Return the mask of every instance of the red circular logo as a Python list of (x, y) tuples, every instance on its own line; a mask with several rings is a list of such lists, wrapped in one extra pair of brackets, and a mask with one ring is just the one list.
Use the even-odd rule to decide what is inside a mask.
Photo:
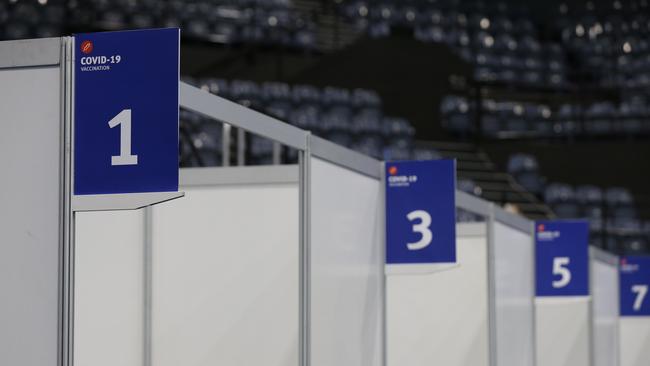
[(82, 42), (80, 48), (82, 53), (87, 54), (91, 53), (93, 50), (93, 44), (90, 40), (86, 40)]
[(538, 231), (541, 232), (545, 231), (545, 225), (543, 224), (539, 224), (538, 227)]
[(392, 166), (390, 167), (389, 168), (389, 174), (392, 175), (396, 175), (398, 170), (396, 166)]

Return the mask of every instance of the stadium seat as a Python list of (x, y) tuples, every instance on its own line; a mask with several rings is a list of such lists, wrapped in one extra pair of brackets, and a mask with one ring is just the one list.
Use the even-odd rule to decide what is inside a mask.
[(510, 157), (508, 163), (507, 170), (522, 187), (534, 194), (539, 194), (542, 192), (544, 184), (544, 179), (540, 176), (539, 167), (537, 161), (532, 155), (518, 153), (520, 154), (515, 154)]
[(544, 200), (553, 210), (559, 218), (568, 219), (572, 219), (579, 218), (580, 214), (573, 188), (569, 184), (554, 183), (547, 186), (544, 192)]

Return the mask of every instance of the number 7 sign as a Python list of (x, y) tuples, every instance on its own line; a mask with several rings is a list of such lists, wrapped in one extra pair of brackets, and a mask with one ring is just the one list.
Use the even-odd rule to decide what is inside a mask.
[(619, 292), (620, 290), (620, 310), (621, 316), (650, 316), (650, 300), (647, 293), (650, 289), (650, 257), (646, 256), (627, 256), (621, 258), (619, 263), (620, 283)]

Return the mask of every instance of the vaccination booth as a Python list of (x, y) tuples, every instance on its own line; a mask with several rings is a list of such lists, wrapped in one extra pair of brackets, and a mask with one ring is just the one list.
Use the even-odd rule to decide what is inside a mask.
[(7, 300), (0, 304), (0, 364), (31, 365), (308, 365), (381, 365), (384, 360), (384, 232), (382, 163), (314, 136), (309, 133), (186, 84), (179, 83), (179, 106), (298, 151), (298, 163), (286, 165), (181, 169), (179, 192), (78, 197), (73, 194), (71, 162), (74, 38), (66, 37), (0, 43), (0, 105), (7, 128), (0, 145), (7, 178), (2, 180), (3, 206), (3, 238), (7, 240), (0, 248), (0, 285)]
[(592, 347), (594, 366), (619, 366), (619, 290), (618, 257), (594, 247), (590, 247), (590, 271), (592, 306)]
[(534, 365), (534, 257), (533, 226), (532, 222), (505, 211), (488, 202), (459, 191), (456, 195), (457, 208), (473, 214), (478, 222), (458, 223), (456, 231), (457, 265), (428, 273), (408, 274), (391, 274), (387, 276), (386, 302), (387, 320), (387, 366), (407, 365)]
[[(308, 358), (311, 365), (381, 365), (383, 350), (383, 232), (381, 163), (337, 146), (265, 116), (185, 84), (181, 88), (181, 106), (254, 133), (280, 136), (279, 141), (302, 150), (299, 165), (284, 165), (181, 169), (180, 182), (185, 198), (137, 212), (85, 212), (77, 225), (77, 233), (85, 232), (77, 247), (89, 246), (77, 258), (88, 272), (78, 271), (76, 275), (89, 281), (86, 287), (77, 287), (75, 332), (85, 341), (74, 350), (79, 365), (92, 361), (98, 353), (109, 353), (99, 363), (140, 365), (143, 358), (153, 365), (265, 364), (270, 365), (300, 365)], [(130, 257), (131, 266), (123, 271), (118, 279), (99, 269), (108, 257)], [(119, 220), (125, 228), (115, 231), (119, 239), (101, 229), (110, 220)], [(107, 342), (127, 330), (130, 337), (119, 337), (125, 351), (117, 354), (108, 351), (116, 344)], [(99, 331), (95, 317), (98, 312), (109, 313), (102, 321), (118, 333)], [(104, 276), (106, 286), (126, 293), (108, 294), (97, 286), (94, 276)], [(106, 245), (113, 241), (122, 241), (119, 247)], [(122, 278), (124, 287), (115, 283)]]

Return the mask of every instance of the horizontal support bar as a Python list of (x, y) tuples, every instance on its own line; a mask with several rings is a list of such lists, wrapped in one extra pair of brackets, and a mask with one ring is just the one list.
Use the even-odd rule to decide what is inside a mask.
[(207, 168), (184, 168), (180, 170), (180, 187), (203, 186), (226, 185), (253, 184), (292, 183), (297, 183), (299, 178), (299, 169), (297, 165), (268, 165), (264, 166), (219, 167)]
[(494, 204), (494, 215), (495, 221), (527, 233), (532, 234), (533, 228), (532, 221), (529, 220), (517, 214), (508, 212), (502, 208)]
[(110, 194), (94, 195), (77, 195), (72, 197), (72, 210), (77, 212), (84, 211), (98, 211), (121, 210), (131, 210), (138, 209), (179, 198), (183, 197), (186, 194), (183, 192), (153, 192), (149, 193)]
[(617, 267), (619, 262), (619, 257), (611, 253), (605, 251), (599, 248), (590, 245), (589, 250), (590, 256), (591, 258), (610, 265)]
[(312, 155), (332, 163), (352, 170), (357, 172), (377, 179), (381, 179), (381, 173), (382, 165), (380, 161), (370, 157), (341, 146), (317, 136), (309, 135), (310, 150)]
[(456, 207), (482, 216), (487, 219), (490, 213), (490, 202), (462, 191), (456, 190)]
[(456, 224), (456, 229), (457, 237), (487, 237), (487, 226), (485, 222), (461, 222)]
[(384, 271), (385, 275), (426, 275), (434, 273), (437, 273), (454, 269), (461, 265), (458, 263), (430, 263), (426, 264), (386, 264)]
[(203, 115), (245, 130), (249, 132), (281, 143), (288, 146), (301, 150), (306, 150), (308, 132), (271, 117), (190, 85), (184, 82), (180, 82), (179, 86), (180, 92), (180, 106)]
[(44, 66), (53, 66), (61, 64), (61, 56), (62, 38), (43, 38), (41, 39), (31, 39), (0, 42), (0, 69), (5, 68), (29, 67)]

